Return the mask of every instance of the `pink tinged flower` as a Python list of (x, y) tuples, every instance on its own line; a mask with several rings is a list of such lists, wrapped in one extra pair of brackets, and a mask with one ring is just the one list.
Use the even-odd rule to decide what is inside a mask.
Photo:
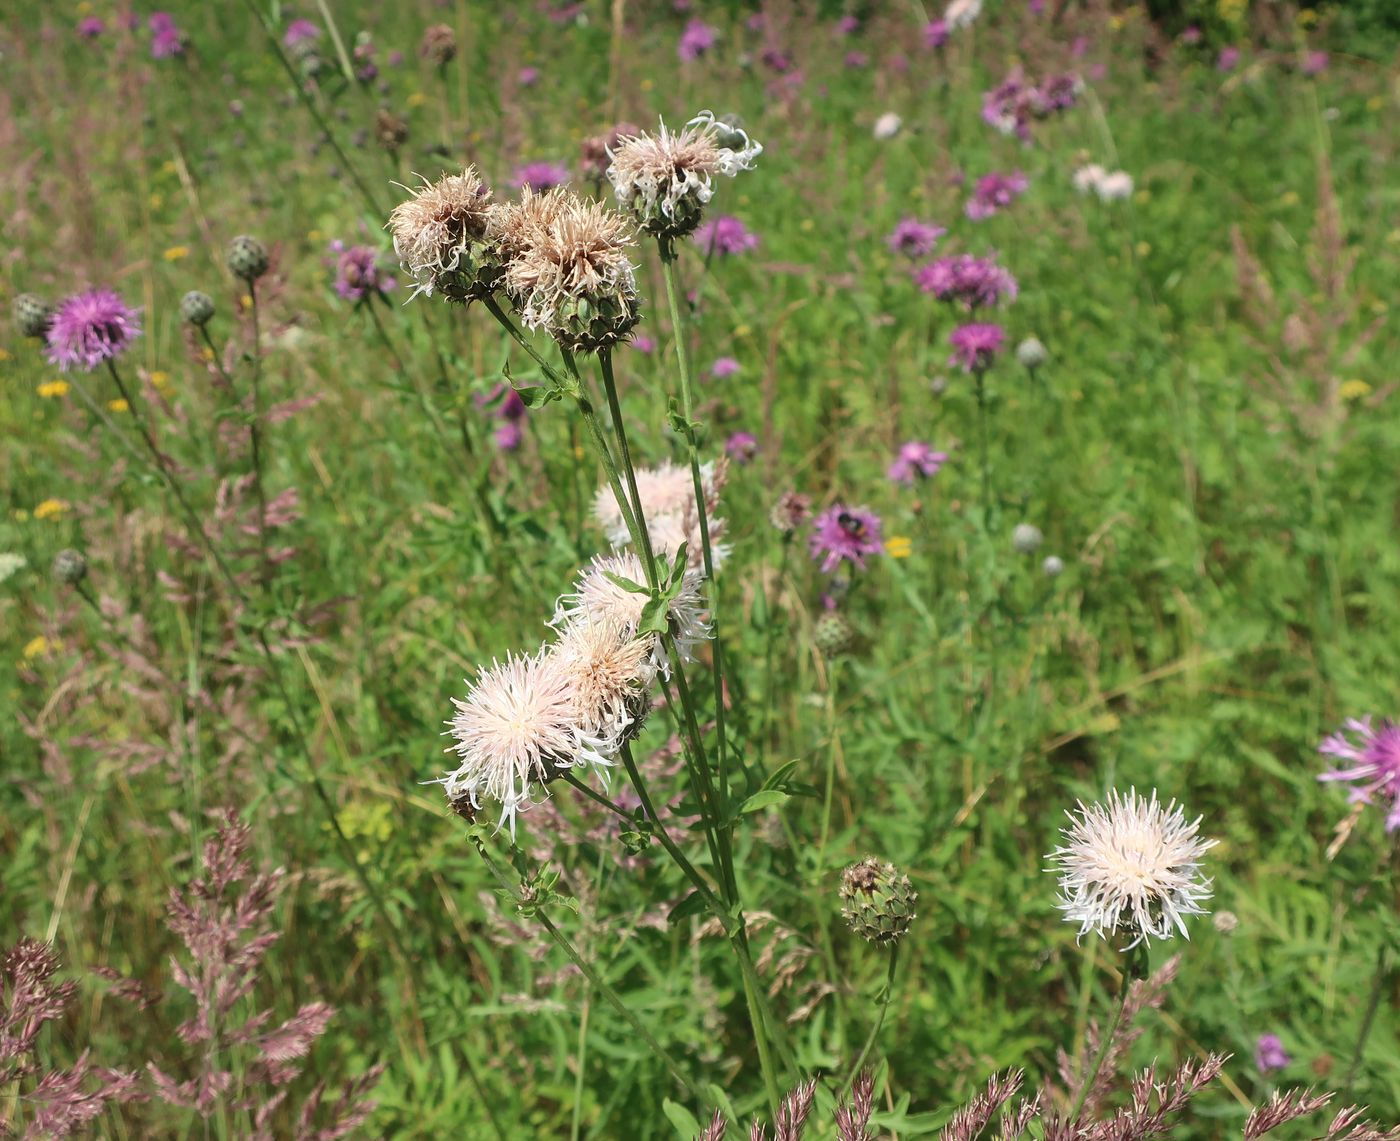
[(947, 233), (946, 228), (912, 218), (903, 218), (894, 228), (887, 239), (887, 244), (892, 251), (911, 258), (925, 257), (933, 251), (939, 239)]
[(901, 446), (887, 471), (889, 480), (908, 486), (913, 484), (918, 479), (932, 478), (949, 458), (947, 453), (934, 450), (930, 444), (920, 441), (909, 441)]
[(540, 73), (537, 68), (529, 66), (520, 68), (516, 77), (519, 86), (526, 87), (532, 86), (538, 81)]
[(285, 47), (292, 48), (300, 44), (318, 40), (322, 34), (319, 26), (310, 20), (302, 19), (292, 20), (283, 34), (282, 42)]
[(847, 36), (855, 34), (860, 28), (860, 19), (852, 14), (848, 14), (841, 17), (838, 21), (836, 26), (836, 30), (839, 35)]
[(1374, 726), (1370, 715), (1359, 719), (1348, 719), (1342, 730), (1326, 738), (1318, 749), (1321, 754), (1339, 759), (1344, 763), (1338, 768), (1319, 775), (1319, 780), (1352, 783), (1348, 799), (1353, 803), (1371, 804), (1376, 798), (1389, 802), (1386, 819), (1386, 831), (1400, 830), (1400, 725), (1387, 719)]
[(528, 188), (539, 194), (569, 182), (570, 173), (567, 167), (562, 164), (545, 161), (536, 161), (519, 166), (516, 170), (510, 184), (516, 190)]
[(90, 16), (81, 20), (77, 27), (78, 34), (86, 38), (95, 38), (101, 36), (106, 30), (105, 22), (101, 18), (94, 16)]
[(998, 351), (1003, 347), (1005, 336), (1004, 330), (996, 324), (967, 324), (954, 329), (949, 337), (954, 350), (947, 363), (961, 367), (968, 372), (981, 372), (989, 367)]
[(716, 44), (718, 36), (716, 30), (698, 18), (693, 18), (687, 24), (678, 42), (677, 50), (680, 58), (684, 61), (694, 60), (708, 51)]
[(151, 48), (152, 57), (157, 59), (168, 58), (182, 54), (185, 47), (185, 41), (182, 33), (173, 26), (156, 32), (153, 38)]
[(500, 451), (511, 452), (517, 451), (523, 441), (523, 429), (519, 423), (514, 421), (504, 421), (494, 430), (494, 440)]
[(737, 374), (740, 370), (739, 362), (731, 357), (721, 357), (714, 361), (710, 369), (710, 375), (716, 379), (724, 379)]
[(148, 27), (153, 34), (174, 30), (175, 26), (174, 20), (170, 13), (163, 11), (155, 11), (148, 17)]
[(1224, 72), (1232, 71), (1237, 66), (1241, 54), (1240, 49), (1234, 46), (1227, 46), (1220, 51), (1217, 60), (1217, 70)]
[(758, 439), (752, 434), (745, 431), (740, 431), (732, 434), (727, 441), (725, 447), (726, 454), (740, 464), (746, 464), (752, 461), (758, 451)]
[(759, 240), (736, 216), (722, 215), (701, 224), (695, 231), (695, 240), (700, 249), (708, 256), (712, 254), (730, 255), (748, 252), (758, 247)]
[(941, 19), (936, 19), (924, 25), (923, 36), (925, 47), (930, 50), (935, 50), (941, 48), (949, 41), (949, 29), (947, 23)]
[(983, 220), (1010, 206), (1015, 199), (1026, 190), (1029, 184), (1025, 175), (1018, 170), (1010, 174), (992, 173), (978, 179), (973, 196), (966, 205), (966, 215), (973, 220)]
[(993, 260), (963, 254), (943, 257), (916, 269), (913, 274), (915, 282), (923, 292), (931, 294), (938, 300), (959, 303), (970, 311), (983, 307), (992, 307), (1004, 301), (1014, 300), (1018, 292), (1017, 282), (1010, 272)]
[(1187, 45), (1193, 45), (1199, 43), (1202, 38), (1202, 34), (1201, 30), (1198, 26), (1192, 25), (1186, 28), (1179, 36), (1180, 42)]
[(882, 551), (881, 522), (879, 516), (863, 507), (850, 507), (838, 502), (814, 518), (808, 547), (813, 558), (820, 562), (823, 573), (833, 573), (845, 561), (860, 569), (866, 568), (865, 557)]
[(1305, 58), (1302, 67), (1303, 73), (1307, 75), (1316, 75), (1326, 70), (1330, 62), (1330, 55), (1324, 51), (1310, 51)]
[(397, 283), (393, 277), (383, 273), (378, 266), (376, 250), (367, 246), (346, 247), (339, 248), (334, 285), (335, 291), (341, 298), (358, 303), (393, 290)]
[(47, 359), (65, 372), (75, 368), (90, 372), (104, 361), (118, 357), (141, 332), (138, 310), (130, 309), (115, 292), (107, 289), (97, 289), (67, 298), (55, 313), (47, 334)]
[(863, 68), (868, 65), (869, 59), (865, 52), (858, 51), (847, 52), (844, 58), (844, 65), (850, 69), (858, 69)]
[(645, 354), (649, 354), (655, 351), (656, 347), (656, 341), (651, 337), (645, 334), (641, 334), (634, 337), (630, 344), (632, 349)]
[(1255, 1059), (1257, 1069), (1262, 1073), (1280, 1070), (1291, 1064), (1291, 1059), (1284, 1049), (1280, 1037), (1274, 1034), (1264, 1034), (1257, 1037)]

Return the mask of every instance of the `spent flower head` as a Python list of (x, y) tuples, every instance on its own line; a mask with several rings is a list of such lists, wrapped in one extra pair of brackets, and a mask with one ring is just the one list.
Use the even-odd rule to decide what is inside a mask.
[(96, 289), (67, 298), (55, 312), (46, 333), (47, 359), (65, 372), (74, 368), (90, 372), (103, 362), (120, 356), (141, 332), (138, 311), (127, 306), (117, 293), (108, 289)]
[(473, 167), (467, 166), (460, 174), (448, 175), (411, 191), (412, 196), (394, 208), (387, 223), (398, 258), (417, 283), (413, 295), (439, 293), (451, 301), (468, 302), (491, 294), (502, 274), (497, 242), (500, 214), (490, 204), (491, 195)]
[(1102, 937), (1129, 937), (1128, 950), (1152, 938), (1167, 940), (1178, 932), (1189, 938), (1184, 917), (1207, 914), (1202, 904), (1211, 897), (1211, 881), (1201, 874), (1200, 862), (1216, 840), (1202, 840), (1198, 832), (1200, 818), (1188, 822), (1175, 800), (1162, 807), (1155, 791), (1145, 799), (1133, 789), (1125, 796), (1111, 790), (1106, 804), (1079, 805), (1078, 813), (1068, 813), (1071, 824), (1061, 832), (1066, 843), (1047, 856), (1060, 880), (1061, 897), (1057, 904), (1068, 922), (1080, 924), (1079, 936), (1093, 931)]

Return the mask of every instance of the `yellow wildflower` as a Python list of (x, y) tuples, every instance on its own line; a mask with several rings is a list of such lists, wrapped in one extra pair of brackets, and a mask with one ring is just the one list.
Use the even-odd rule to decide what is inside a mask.
[(56, 643), (50, 643), (48, 639), (42, 635), (35, 637), (25, 644), (22, 651), (23, 657), (27, 660), (46, 655), (50, 650), (59, 648)]
[(181, 245), (169, 247), (165, 250), (162, 257), (168, 262), (173, 262), (187, 257), (189, 253), (188, 247)]
[(177, 173), (178, 167), (174, 160), (166, 160), (162, 165), (160, 169), (160, 173), (165, 176), (173, 175)]
[(425, 105), (428, 101), (427, 95), (421, 92), (413, 92), (407, 96), (406, 102), (409, 107), (416, 108)]
[(312, 242), (321, 242), (324, 238), (323, 232), (318, 229), (308, 230), (307, 239)]
[(736, 338), (744, 338), (749, 337), (752, 333), (752, 329), (746, 324), (742, 324), (735, 328), (733, 335)]
[(1150, 243), (1144, 240), (1137, 243), (1135, 249), (1136, 255), (1140, 258), (1145, 258), (1151, 253), (1152, 247)]
[(1318, 14), (1313, 8), (1304, 8), (1299, 10), (1295, 19), (1297, 26), (1302, 29), (1309, 29), (1315, 27), (1318, 22)]
[(129, 411), (129, 404), (125, 399), (117, 398), (109, 401), (107, 406), (110, 411), (114, 413), (125, 413)]
[(1372, 388), (1366, 381), (1359, 379), (1353, 379), (1345, 382), (1340, 386), (1339, 393), (1342, 399), (1346, 401), (1353, 401), (1361, 399), (1370, 394)]
[(651, 91), (654, 86), (654, 81), (649, 77), (643, 79), (639, 85), (642, 91), (647, 92)]
[(149, 206), (153, 211), (158, 209), (164, 204), (164, 198), (162, 194), (154, 193), (149, 196)]
[(1134, 201), (1139, 204), (1145, 204), (1151, 201), (1152, 195), (1150, 190), (1145, 188), (1137, 191), (1134, 195)]
[(33, 515), (35, 519), (58, 519), (67, 511), (70, 505), (66, 500), (51, 498), (43, 501), (34, 508)]
[(172, 385), (171, 379), (168, 373), (162, 370), (156, 370), (151, 373), (149, 378), (152, 385), (159, 390), (164, 390)]
[(36, 391), (39, 396), (46, 399), (61, 398), (69, 392), (71, 386), (65, 381), (57, 379), (38, 384)]
[(885, 552), (891, 558), (900, 559), (909, 557), (912, 551), (912, 540), (907, 536), (891, 536), (884, 542)]
[(1386, 98), (1380, 95), (1376, 95), (1369, 98), (1366, 103), (1367, 110), (1374, 113), (1383, 109), (1386, 104)]
[(201, 359), (207, 362), (212, 362), (215, 358), (214, 350), (206, 346), (200, 350)]

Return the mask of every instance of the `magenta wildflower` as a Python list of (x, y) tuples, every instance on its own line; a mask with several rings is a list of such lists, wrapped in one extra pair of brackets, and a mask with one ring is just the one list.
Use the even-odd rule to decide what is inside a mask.
[(758, 449), (758, 440), (753, 434), (745, 431), (740, 431), (732, 434), (727, 441), (725, 447), (726, 454), (738, 464), (748, 464), (755, 456)]
[(1217, 70), (1224, 72), (1232, 71), (1238, 64), (1241, 53), (1239, 48), (1231, 45), (1222, 49), (1217, 58)]
[(320, 27), (312, 21), (305, 19), (296, 19), (291, 22), (286, 29), (282, 39), (283, 47), (294, 48), (301, 44), (315, 41), (319, 39), (322, 33)]
[(978, 179), (973, 196), (966, 205), (966, 215), (973, 220), (983, 220), (1010, 206), (1016, 197), (1025, 191), (1029, 185), (1028, 180), (1022, 172), (1016, 171), (1010, 174), (990, 173)]
[(526, 66), (519, 69), (517, 73), (516, 80), (518, 85), (524, 87), (532, 86), (538, 81), (540, 73), (537, 68), (530, 66)]
[(711, 366), (710, 375), (716, 379), (724, 379), (734, 375), (739, 372), (740, 368), (739, 362), (733, 357), (722, 357), (715, 360)]
[(149, 16), (147, 21), (149, 30), (154, 34), (158, 34), (162, 32), (175, 30), (176, 26), (172, 15), (164, 11), (156, 11)]
[(860, 20), (857, 16), (850, 14), (845, 14), (837, 21), (836, 28), (837, 35), (848, 36), (855, 34), (860, 29)]
[(515, 190), (529, 188), (538, 194), (569, 182), (570, 173), (567, 167), (562, 164), (545, 161), (537, 161), (521, 165), (516, 170), (510, 184)]
[(735, 216), (721, 215), (700, 225), (695, 231), (695, 242), (707, 254), (731, 255), (751, 251), (759, 245), (759, 239)]
[(177, 29), (173, 27), (156, 32), (153, 38), (151, 48), (152, 57), (158, 59), (169, 58), (182, 54), (185, 48), (185, 40), (183, 34)]
[(396, 280), (379, 269), (377, 252), (369, 246), (346, 247), (341, 241), (332, 242), (332, 249), (337, 255), (334, 289), (341, 298), (358, 303), (384, 294), (396, 288)]
[(517, 451), (523, 441), (523, 429), (519, 423), (514, 421), (504, 421), (494, 430), (494, 440), (498, 448), (503, 451), (510, 452)]
[(1283, 1069), (1290, 1064), (1291, 1059), (1284, 1049), (1280, 1037), (1274, 1034), (1264, 1034), (1257, 1037), (1255, 1059), (1257, 1069), (1262, 1073)]
[(887, 244), (892, 251), (911, 258), (925, 257), (933, 251), (939, 239), (947, 233), (947, 228), (908, 217), (898, 222), (887, 239)]
[(861, 569), (865, 568), (865, 556), (882, 551), (881, 521), (878, 515), (863, 507), (850, 507), (837, 502), (813, 520), (809, 546), (812, 557), (821, 562), (822, 573), (833, 573), (844, 560)]
[(923, 31), (923, 38), (926, 49), (935, 50), (941, 48), (949, 41), (949, 29), (945, 20), (935, 19), (925, 25)]
[(81, 20), (77, 27), (78, 34), (85, 38), (96, 38), (102, 35), (106, 29), (105, 23), (100, 17), (90, 16)]
[(1377, 796), (1390, 802), (1386, 819), (1386, 831), (1400, 830), (1400, 725), (1386, 719), (1375, 728), (1370, 715), (1359, 719), (1348, 719), (1340, 731), (1326, 738), (1318, 749), (1321, 754), (1338, 758), (1347, 763), (1337, 769), (1321, 774), (1318, 779), (1322, 781), (1356, 782), (1349, 794), (1350, 802), (1368, 804)]
[(140, 333), (139, 311), (129, 308), (115, 292), (107, 289), (98, 289), (68, 297), (57, 310), (47, 333), (47, 359), (65, 372), (73, 368), (90, 371), (106, 360), (118, 357)]
[(962, 304), (968, 310), (994, 306), (1003, 301), (1014, 300), (1018, 292), (1017, 282), (1010, 272), (990, 258), (985, 259), (966, 254), (941, 257), (915, 270), (912, 277), (923, 292), (933, 294), (938, 300)]
[(865, 52), (859, 51), (850, 51), (845, 54), (844, 59), (844, 66), (850, 69), (860, 69), (866, 67), (869, 62), (869, 57)]
[(952, 331), (949, 338), (954, 350), (948, 361), (949, 365), (957, 365), (969, 372), (979, 372), (989, 367), (996, 353), (1002, 348), (1005, 338), (1004, 330), (998, 324), (974, 324), (961, 325)]
[(1325, 51), (1311, 51), (1306, 56), (1302, 65), (1302, 72), (1306, 75), (1316, 75), (1326, 70), (1330, 63), (1330, 55)]
[(656, 348), (656, 343), (655, 339), (645, 334), (639, 334), (632, 339), (629, 346), (634, 350), (646, 354), (654, 352)]
[(1202, 38), (1202, 33), (1200, 28), (1195, 25), (1191, 25), (1182, 31), (1179, 37), (1180, 42), (1187, 45), (1193, 45), (1199, 43)]
[(716, 43), (718, 38), (716, 30), (698, 18), (692, 18), (687, 24), (678, 42), (677, 49), (679, 57), (684, 61), (690, 61), (696, 59), (712, 48)]
[(907, 486), (919, 479), (933, 478), (949, 458), (947, 453), (934, 450), (930, 444), (920, 441), (908, 441), (900, 447), (894, 460), (887, 470), (887, 476), (890, 480)]

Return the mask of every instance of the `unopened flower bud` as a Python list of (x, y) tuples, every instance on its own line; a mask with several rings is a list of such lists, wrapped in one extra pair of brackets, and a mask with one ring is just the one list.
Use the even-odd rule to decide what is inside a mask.
[(1042, 571), (1045, 576), (1052, 578), (1056, 577), (1062, 573), (1064, 569), (1064, 564), (1061, 558), (1054, 555), (1050, 555), (1045, 558), (1042, 564)]
[(1033, 370), (1045, 364), (1049, 356), (1048, 351), (1043, 343), (1037, 338), (1033, 336), (1027, 338), (1020, 343), (1016, 350), (1016, 356), (1019, 363), (1027, 369)]
[(813, 634), (814, 645), (826, 656), (839, 655), (850, 647), (855, 638), (855, 631), (844, 615), (834, 609), (823, 613), (815, 624)]
[(892, 864), (870, 856), (844, 869), (839, 893), (843, 904), (842, 914), (853, 931), (863, 939), (881, 945), (893, 944), (906, 934), (916, 914), (914, 909), (918, 897), (909, 879)]
[(55, 580), (66, 585), (76, 585), (86, 578), (88, 570), (87, 560), (81, 552), (73, 549), (62, 549), (53, 558), (52, 569)]
[(269, 257), (266, 249), (260, 241), (250, 235), (239, 235), (232, 240), (227, 251), (226, 263), (230, 271), (237, 277), (246, 282), (251, 283), (265, 274), (269, 267)]
[(1029, 523), (1017, 524), (1012, 533), (1012, 545), (1016, 551), (1025, 554), (1034, 553), (1041, 545), (1043, 541), (1043, 535), (1039, 528)]
[(183, 320), (190, 324), (202, 327), (212, 318), (215, 312), (215, 306), (211, 297), (202, 291), (191, 290), (182, 297), (180, 304), (180, 313)]
[(1235, 932), (1239, 925), (1239, 920), (1236, 914), (1227, 910), (1222, 910), (1215, 913), (1212, 917), (1212, 923), (1216, 931), (1224, 935), (1229, 935)]

